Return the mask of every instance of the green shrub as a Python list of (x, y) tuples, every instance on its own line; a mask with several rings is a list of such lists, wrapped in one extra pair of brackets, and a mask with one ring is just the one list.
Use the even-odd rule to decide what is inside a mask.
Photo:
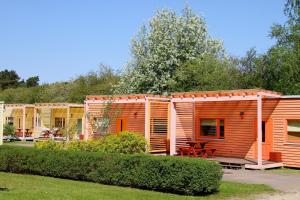
[(64, 149), (64, 143), (59, 141), (47, 140), (43, 141), (41, 141), (35, 142), (35, 146), (37, 149), (41, 149), (56, 150), (60, 150)]
[(62, 149), (74, 151), (86, 151), (95, 152), (118, 153), (129, 154), (138, 153), (142, 153), (146, 151), (146, 142), (144, 138), (140, 134), (132, 132), (122, 132), (118, 135), (114, 134), (108, 135), (96, 140), (86, 141), (72, 141), (64, 143), (60, 142), (55, 142), (50, 140), (48, 141), (36, 142), (35, 147), (39, 149), (44, 149), (55, 150)]
[(217, 191), (219, 187), (222, 175), (222, 171), (220, 165), (212, 161), (202, 159), (174, 157), (170, 156), (154, 156), (143, 154), (108, 154), (96, 152), (72, 151), (58, 151), (20, 147), (2, 146), (0, 149), (0, 171), (20, 173), (27, 173), (48, 176), (96, 182), (104, 184), (125, 186), (150, 190), (190, 195), (206, 195)]
[(15, 135), (15, 129), (13, 125), (9, 124), (5, 124), (3, 128), (3, 134), (6, 135)]

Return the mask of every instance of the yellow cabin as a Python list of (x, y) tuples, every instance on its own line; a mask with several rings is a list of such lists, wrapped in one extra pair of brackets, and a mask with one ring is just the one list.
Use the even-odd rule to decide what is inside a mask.
[(41, 136), (42, 132), (46, 130), (51, 130), (53, 129), (60, 130), (69, 126), (76, 126), (78, 137), (83, 134), (84, 126), (84, 108), (83, 104), (54, 103), (37, 103), (35, 104), (4, 104), (3, 124), (9, 124), (14, 126), (16, 135), (24, 139), (27, 138), (35, 138)]

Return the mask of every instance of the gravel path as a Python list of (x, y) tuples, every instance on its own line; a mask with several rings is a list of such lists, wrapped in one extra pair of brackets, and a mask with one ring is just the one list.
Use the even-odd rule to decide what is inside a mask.
[(263, 171), (245, 170), (229, 170), (225, 169), (224, 172), (223, 180), (227, 181), (231, 181), (244, 183), (263, 184), (268, 185), (282, 192), (272, 194), (268, 194), (250, 197), (249, 199), (252, 200), (300, 200), (300, 174), (276, 174), (268, 172)]

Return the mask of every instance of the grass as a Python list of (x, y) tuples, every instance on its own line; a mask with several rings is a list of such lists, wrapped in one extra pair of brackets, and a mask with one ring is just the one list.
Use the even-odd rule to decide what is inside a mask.
[(281, 174), (300, 174), (300, 169), (292, 168), (275, 168), (277, 169), (273, 169), (267, 170), (267, 172)]
[(213, 195), (202, 197), (198, 197), (184, 196), (150, 191), (121, 187), (104, 185), (95, 183), (77, 181), (40, 176), (16, 174), (0, 172), (0, 188), (8, 188), (8, 191), (0, 191), (0, 199), (11, 200), (15, 200), (19, 199), (26, 200), (60, 200), (58, 199), (67, 200), (77, 200), (81, 199), (88, 200), (138, 200), (142, 199), (145, 200), (155, 200), (159, 199), (168, 200), (202, 200), (225, 199), (233, 197), (245, 197), (252, 194), (269, 193), (275, 191), (266, 185), (243, 184), (230, 182), (222, 182), (219, 193)]
[(4, 142), (3, 145), (12, 146), (21, 146), (28, 147), (32, 147), (34, 146), (34, 142), (32, 141), (15, 141), (11, 142)]

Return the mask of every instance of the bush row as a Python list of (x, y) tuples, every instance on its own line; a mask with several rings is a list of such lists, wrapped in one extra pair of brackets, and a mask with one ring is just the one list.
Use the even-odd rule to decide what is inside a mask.
[(90, 181), (104, 184), (124, 186), (166, 192), (189, 195), (203, 195), (212, 193), (218, 190), (222, 174), (221, 167), (216, 162), (201, 159), (166, 156), (154, 156), (143, 154), (110, 154), (95, 152), (65, 151), (58, 151), (21, 147), (2, 146), (0, 149), (0, 171), (19, 173), (25, 173), (56, 177), (79, 180)]
[(118, 135), (114, 134), (108, 135), (95, 140), (87, 141), (78, 141), (62, 142), (58, 142), (50, 140), (46, 141), (40, 141), (35, 143), (35, 147), (39, 149), (59, 150), (84, 151), (96, 152), (117, 153), (131, 154), (134, 153), (142, 153), (146, 151), (146, 142), (144, 138), (139, 133), (129, 132), (125, 131), (127, 132), (122, 132)]

